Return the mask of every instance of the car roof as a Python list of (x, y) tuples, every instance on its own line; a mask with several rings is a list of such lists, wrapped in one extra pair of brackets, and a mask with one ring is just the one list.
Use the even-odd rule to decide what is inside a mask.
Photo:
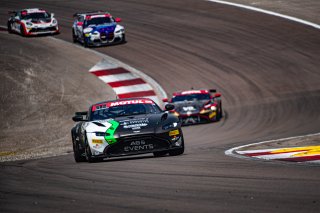
[(28, 8), (26, 9), (22, 9), (21, 12), (24, 11), (28, 13), (28, 14), (31, 13), (45, 13), (46, 11), (46, 10), (38, 8)]
[(209, 90), (186, 90), (184, 91), (175, 92), (174, 91), (173, 96), (181, 96), (185, 95), (198, 94), (210, 94)]

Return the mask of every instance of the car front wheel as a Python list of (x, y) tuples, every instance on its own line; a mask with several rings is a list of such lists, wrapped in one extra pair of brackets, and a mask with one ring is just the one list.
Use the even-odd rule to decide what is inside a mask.
[(72, 37), (73, 43), (76, 43), (77, 42), (77, 38), (75, 34), (74, 30), (72, 30)]
[(182, 143), (180, 148), (174, 149), (169, 151), (169, 155), (171, 156), (175, 156), (180, 155), (184, 153), (184, 140), (182, 136)]
[(84, 162), (86, 161), (86, 157), (84, 156), (84, 152), (80, 150), (79, 145), (77, 142), (73, 142), (73, 148), (74, 154), (74, 158), (77, 163), (80, 162)]
[(8, 21), (7, 26), (8, 33), (13, 33), (12, 28), (11, 22), (9, 22)]

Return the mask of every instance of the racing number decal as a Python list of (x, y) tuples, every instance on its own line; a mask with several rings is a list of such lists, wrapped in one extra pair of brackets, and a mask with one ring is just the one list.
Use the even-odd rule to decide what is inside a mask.
[(117, 142), (117, 140), (118, 139), (114, 138), (114, 134), (119, 125), (119, 122), (113, 120), (108, 122), (112, 125), (107, 129), (105, 137), (105, 140), (109, 143), (107, 144), (112, 144)]

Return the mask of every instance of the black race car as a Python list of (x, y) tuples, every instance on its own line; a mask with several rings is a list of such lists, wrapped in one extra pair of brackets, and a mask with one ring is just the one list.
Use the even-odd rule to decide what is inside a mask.
[(182, 125), (188, 125), (192, 124), (210, 122), (214, 121), (218, 121), (222, 118), (223, 114), (222, 109), (221, 94), (217, 93), (215, 89), (209, 90), (191, 90), (173, 93), (172, 98), (170, 101), (167, 99), (163, 99), (164, 102), (170, 102), (172, 104), (175, 106), (174, 110), (171, 110), (171, 113), (175, 115), (181, 119)]
[(162, 111), (159, 107), (153, 100), (146, 98), (129, 98), (103, 102), (92, 105), (87, 112), (77, 112), (73, 118), (74, 121), (78, 122), (71, 130), (75, 162), (80, 162), (84, 161), (93, 162), (104, 158), (111, 157), (150, 153), (153, 153), (155, 157), (166, 155), (168, 152), (170, 156), (179, 155), (184, 154), (184, 141), (180, 123), (178, 118), (167, 111), (175, 109), (173, 104), (166, 104), (166, 111)]

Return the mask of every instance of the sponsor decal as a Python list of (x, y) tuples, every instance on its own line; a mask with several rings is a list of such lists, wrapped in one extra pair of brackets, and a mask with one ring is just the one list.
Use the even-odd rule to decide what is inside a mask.
[(169, 136), (174, 136), (179, 135), (179, 130), (177, 129), (178, 130), (173, 130), (169, 132)]
[(135, 140), (137, 141), (132, 141), (129, 146), (125, 146), (124, 149), (125, 152), (140, 151), (151, 150), (155, 149), (154, 148), (153, 144), (148, 144), (144, 141), (146, 140)]
[(124, 101), (112, 102), (110, 103), (110, 107), (113, 106), (125, 105), (132, 104), (153, 104), (153, 101), (149, 100), (142, 99), (138, 100), (130, 100)]
[(99, 144), (95, 144), (94, 143), (93, 148), (98, 149), (102, 146)]
[(187, 106), (182, 108), (184, 109), (182, 110), (187, 111), (192, 111), (197, 110), (193, 107), (195, 106)]
[(112, 125), (107, 129), (106, 133), (105, 138), (105, 139), (108, 143), (109, 144), (113, 144), (117, 142), (117, 140), (114, 136), (115, 132), (119, 125), (119, 122), (115, 121), (116, 120), (112, 120), (108, 122)]
[(133, 119), (121, 121), (121, 127), (122, 125), (124, 129), (128, 129), (137, 130), (141, 129), (141, 127), (145, 127), (149, 125), (149, 119), (147, 118), (141, 118), (137, 119)]
[(181, 92), (182, 95), (195, 94), (200, 94), (209, 93), (205, 90), (189, 90), (191, 91), (187, 91)]
[(153, 104), (155, 103), (151, 100), (145, 99), (137, 99), (133, 100), (119, 101), (112, 102), (109, 102), (101, 104), (99, 104), (92, 106), (92, 111), (100, 110), (115, 106), (127, 105), (134, 104)]
[(209, 118), (212, 119), (215, 115), (216, 117), (216, 112), (214, 111), (209, 114)]
[(102, 140), (96, 139), (92, 139), (92, 143), (98, 144), (102, 144), (104, 142)]

